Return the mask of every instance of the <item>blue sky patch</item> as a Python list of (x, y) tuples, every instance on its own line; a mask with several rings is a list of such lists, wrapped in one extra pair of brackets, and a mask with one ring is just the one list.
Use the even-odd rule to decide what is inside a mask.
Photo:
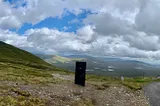
[(23, 0), (4, 0), (4, 2), (7, 2), (11, 4), (12, 6), (13, 4), (13, 8), (24, 7), (28, 4)]
[(27, 31), (29, 29), (41, 28), (45, 27), (50, 29), (54, 28), (60, 30), (58, 31), (72, 32), (76, 32), (76, 30), (84, 26), (83, 21), (82, 23), (83, 19), (85, 19), (87, 16), (88, 15), (92, 13), (89, 11), (87, 11), (83, 10), (83, 12), (77, 16), (75, 14), (68, 12), (67, 15), (63, 16), (62, 18), (56, 17), (55, 18), (51, 17), (47, 18), (44, 20), (35, 25), (33, 25), (29, 23), (22, 24), (24, 25), (16, 32), (19, 34), (24, 34), (26, 30)]
[[(34, 25), (33, 25), (30, 23), (24, 23), (20, 29), (11, 29), (9, 30), (17, 33), (21, 35), (23, 35), (25, 32), (26, 31), (30, 29), (40, 28), (44, 28), (45, 27), (50, 29), (55, 28), (53, 29), (58, 29), (59, 31), (72, 32), (76, 33), (77, 29), (78, 29), (84, 26), (83, 22), (83, 18), (84, 20), (89, 14), (93, 14), (89, 11), (87, 10), (83, 10), (82, 8), (82, 13), (78, 15), (76, 15), (70, 12), (66, 9), (64, 9), (64, 15), (63, 13), (62, 18), (56, 17), (49, 17)], [(5, 0), (5, 2), (8, 2), (13, 5), (14, 8), (23, 7), (27, 5), (25, 1), (26, 0)]]

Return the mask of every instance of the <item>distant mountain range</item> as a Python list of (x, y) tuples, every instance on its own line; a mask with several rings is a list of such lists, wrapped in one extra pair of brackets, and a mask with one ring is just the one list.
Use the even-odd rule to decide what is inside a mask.
[(85, 55), (69, 55), (65, 56), (49, 55), (36, 55), (43, 59), (49, 63), (50, 63), (58, 67), (70, 70), (70, 71), (74, 71), (75, 69), (75, 62), (78, 61), (86, 61), (87, 63), (87, 73), (95, 74), (98, 75), (115, 76), (125, 76), (132, 77), (145, 75), (146, 76), (155, 76), (160, 75), (160, 68), (150, 64), (146, 62), (146, 63), (141, 61), (135, 60), (125, 59), (109, 57), (96, 57)]
[(84, 61), (87, 59), (85, 58), (78, 58), (70, 57), (66, 57), (55, 55), (48, 55), (38, 54), (36, 55), (43, 59), (49, 63), (55, 64), (60, 63), (70, 63), (78, 61)]

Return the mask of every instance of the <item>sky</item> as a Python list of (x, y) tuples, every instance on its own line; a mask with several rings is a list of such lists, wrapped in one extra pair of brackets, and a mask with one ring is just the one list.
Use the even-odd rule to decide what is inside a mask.
[(56, 54), (84, 54), (96, 56), (110, 56), (115, 57), (136, 58), (141, 59), (160, 60), (160, 10), (160, 0), (0, 0), (0, 41), (2, 41), (33, 53)]

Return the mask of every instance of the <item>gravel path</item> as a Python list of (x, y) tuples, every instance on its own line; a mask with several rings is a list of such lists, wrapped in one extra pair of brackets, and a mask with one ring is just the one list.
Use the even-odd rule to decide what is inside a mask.
[(152, 83), (145, 87), (144, 90), (145, 94), (148, 98), (151, 105), (152, 106), (160, 106), (160, 83), (156, 82), (154, 83)]
[[(46, 86), (39, 84), (41, 85), (33, 84), (25, 84), (17, 82), (2, 81), (1, 80), (0, 85), (10, 86), (12, 89), (12, 87), (16, 88), (16, 90), (20, 92), (24, 92), (24, 91), (28, 94), (29, 94), (33, 97), (43, 99), (47, 100), (46, 101), (46, 105), (44, 106), (149, 106), (147, 101), (144, 95), (143, 96), (143, 91), (133, 91), (122, 85), (114, 85), (104, 86), (104, 88), (101, 88), (101, 84), (95, 85), (87, 82), (85, 87), (83, 87), (73, 84), (73, 82), (72, 81), (61, 83), (45, 85)], [(16, 93), (18, 92), (13, 92), (13, 90), (9, 90), (8, 92), (3, 92), (0, 96), (4, 96), (8, 95), (14, 97), (16, 97), (20, 95)], [(58, 75), (59, 79), (60, 78), (62, 77)], [(68, 79), (69, 80), (67, 76), (66, 79)]]
[(52, 74), (53, 77), (57, 79), (67, 80), (70, 81), (74, 81), (74, 76), (72, 75), (66, 75), (56, 74)]
[[(46, 87), (48, 90), (44, 90), (44, 87), (42, 92), (46, 91), (51, 91), (51, 93), (50, 94), (59, 96), (68, 98), (72, 97), (71, 98), (70, 100), (73, 101), (78, 99), (79, 100), (82, 98), (90, 98), (95, 106), (149, 106), (149, 104), (144, 95), (143, 96), (143, 91), (140, 91), (134, 92), (127, 88), (121, 85), (113, 85), (102, 90), (103, 89), (99, 88), (101, 86), (96, 85), (96, 86), (91, 84), (87, 82), (86, 87), (82, 87), (72, 84), (74, 80), (74, 76), (72, 75), (66, 75), (56, 74), (52, 74), (53, 77), (56, 78), (60, 79), (65, 80), (71, 81), (71, 83), (59, 85), (57, 84), (53, 85), (50, 90), (48, 88), (50, 87)], [(70, 106), (69, 103), (68, 106)], [(35, 90), (38, 91), (40, 90)], [(34, 93), (33, 91), (32, 94)], [(56, 94), (55, 92), (56, 90)], [(68, 95), (70, 96), (67, 96)]]
[[(20, 84), (16, 86), (16, 89), (18, 89), (18, 91), (23, 91), (27, 92), (33, 96), (31, 97), (46, 99), (47, 101), (45, 106), (148, 106), (148, 103), (143, 95), (143, 94), (141, 91), (133, 92), (127, 88), (123, 86), (111, 86), (106, 88), (102, 90), (99, 89), (94, 86), (89, 84), (85, 87), (78, 86), (71, 83), (67, 83), (69, 84), (55, 84), (47, 86), (37, 85), (28, 85)], [(8, 94), (13, 97), (18, 96), (17, 93), (11, 91), (6, 94)], [(14, 85), (16, 84), (10, 83)], [(87, 103), (85, 102), (89, 102), (89, 104)]]

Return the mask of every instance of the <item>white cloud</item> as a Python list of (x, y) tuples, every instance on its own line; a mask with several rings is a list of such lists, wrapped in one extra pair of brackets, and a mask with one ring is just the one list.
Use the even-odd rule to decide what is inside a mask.
[[(113, 8), (117, 9), (117, 11), (123, 12), (127, 10), (132, 11), (134, 11), (137, 5), (137, 0), (130, 0), (132, 1), (124, 0), (120, 0), (122, 1), (116, 0), (111, 0), (113, 1), (105, 0), (53, 0), (55, 1), (51, 0), (24, 0), (26, 3), (27, 4), (23, 7), (20, 7), (16, 9), (12, 10), (12, 12), (18, 16), (22, 23), (26, 22), (30, 23), (35, 24), (49, 17), (56, 17), (54, 16), (62, 17), (63, 13), (64, 15), (64, 10), (66, 9), (71, 12), (77, 15), (81, 13), (82, 13), (82, 9), (86, 10), (90, 10), (92, 12), (98, 12), (103, 8), (108, 8), (107, 11), (109, 8)], [(16, 3), (16, 7), (18, 5), (19, 7), (20, 3), (24, 4), (23, 3), (23, 0), (22, 1), (22, 2), (20, 2)]]
[(25, 36), (21, 36), (15, 33), (8, 30), (0, 30), (0, 41), (3, 41), (9, 44), (11, 44), (18, 47), (32, 47), (31, 43), (27, 42), (27, 37)]
[(26, 32), (27, 37), (28, 35), (28, 40), (29, 42), (33, 42), (34, 46), (37, 46), (41, 48), (45, 48), (47, 50), (52, 49), (56, 51), (62, 52), (69, 51), (86, 51), (89, 47), (89, 45), (85, 44), (82, 43), (80, 39), (78, 39), (78, 37), (73, 33), (61, 32), (55, 29), (41, 28), (43, 29), (33, 29)]
[(30, 23), (35, 24), (49, 17), (54, 17), (59, 16), (60, 18), (63, 14), (63, 12), (65, 8), (65, 3), (61, 0), (53, 0), (55, 1), (51, 0), (26, 0), (26, 2), (27, 2), (25, 7), (21, 7), (14, 11), (14, 12), (19, 18), (23, 23), (26, 22)]
[(130, 43), (130, 45), (141, 50), (152, 51), (156, 51), (160, 50), (160, 40), (158, 36), (156, 35), (147, 35), (147, 34), (143, 32), (144, 33), (140, 32), (135, 35), (134, 36), (132, 35), (123, 36), (123, 39), (128, 42)]
[[(138, 58), (154, 58), (159, 59), (160, 57), (160, 51), (159, 49), (160, 45), (158, 44), (159, 38), (156, 36), (149, 36), (141, 33), (135, 37), (140, 40), (135, 40), (135, 38), (128, 38), (128, 40), (126, 35), (126, 37), (117, 35), (115, 36), (102, 36), (97, 33), (94, 31), (94, 27), (90, 26), (86, 26), (80, 29), (79, 29), (77, 34), (65, 32), (61, 32), (55, 29), (41, 28), (43, 29), (33, 29), (26, 32), (26, 34), (28, 38), (28, 42), (32, 42), (35, 47), (38, 47), (43, 48), (47, 51), (48, 50), (52, 50), (57, 53), (73, 52), (86, 53), (94, 55), (109, 56), (129, 57)], [(149, 38), (150, 39), (152, 39), (157, 42), (150, 42)], [(153, 45), (158, 45), (155, 48), (151, 47)], [(147, 44), (148, 46), (145, 45)]]
[(79, 23), (81, 21), (77, 19), (74, 19), (70, 21), (67, 23), (72, 24)]
[[(13, 8), (14, 5), (4, 2), (0, 1), (0, 40), (1, 40), (14, 45), (18, 47), (24, 48), (31, 51), (34, 50), (47, 53), (72, 53), (70, 52), (79, 53), (86, 53), (94, 55), (117, 56), (123, 57), (144, 58), (151, 58), (160, 59), (160, 42), (159, 38), (160, 30), (160, 20), (159, 22), (160, 14), (159, 10), (160, 8), (160, 4), (159, 0), (53, 0), (24, 0), (27, 6), (21, 7), (21, 2), (18, 2), (18, 8)], [(87, 15), (87, 17), (83, 22), (84, 26), (76, 31), (76, 33), (60, 31), (56, 29), (40, 28), (42, 29), (29, 29), (23, 36), (7, 30), (11, 28), (18, 28), (25, 23), (29, 23), (36, 24), (49, 17), (57, 17), (61, 18), (65, 15), (67, 10), (77, 15), (83, 12), (81, 10), (88, 10), (95, 14)], [(69, 22), (70, 24), (74, 24), (81, 21), (75, 19)], [(64, 30), (68, 28), (69, 27), (65, 25)]]
[(15, 14), (13, 14), (13, 10), (15, 10), (10, 6), (12, 5), (8, 5), (10, 4), (5, 2), (0, 1), (0, 28), (3, 29), (7, 29), (16, 28), (16, 29), (20, 28), (21, 24), (20, 20), (19, 20)]
[[(154, 51), (149, 49), (144, 49), (143, 46), (145, 47), (143, 44), (142, 48), (138, 48), (140, 44), (136, 43), (140, 41), (130, 43), (132, 42), (128, 40), (127, 40), (122, 36), (105, 36), (97, 35), (97, 34), (93, 29), (95, 28), (90, 26), (86, 26), (81, 29), (79, 29), (80, 32), (76, 34), (67, 32), (61, 32), (56, 29), (50, 29), (46, 28), (38, 29), (33, 29), (29, 30), (22, 36), (18, 35), (15, 33), (9, 31), (1, 30), (0, 33), (0, 40), (5, 42), (16, 46), (33, 52), (37, 51), (45, 53), (73, 53), (71, 52), (78, 53), (85, 53), (93, 55), (110, 56), (126, 57), (139, 58), (149, 58), (160, 59), (160, 50), (156, 48)], [(152, 42), (151, 42), (147, 39), (154, 39), (157, 43), (154, 43), (154, 46), (158, 44), (158, 39), (156, 36), (152, 37), (151, 37), (147, 35), (143, 35), (146, 39), (145, 38), (144, 40), (142, 36), (139, 36), (139, 40), (141, 37), (141, 42), (143, 42), (147, 43), (150, 47), (152, 46)], [(94, 39), (90, 42), (87, 42), (85, 38)], [(85, 37), (86, 31), (90, 33), (86, 35)], [(133, 40), (134, 42), (134, 38), (130, 40)], [(137, 44), (133, 46), (132, 44)], [(96, 39), (93, 37), (96, 36)]]
[(141, 6), (139, 10), (139, 14), (138, 12), (136, 19), (135, 23), (136, 21), (136, 26), (138, 30), (143, 31), (147, 33), (160, 34), (160, 20), (159, 22), (160, 16), (160, 1), (158, 0), (141, 0), (144, 2), (141, 2)]
[(94, 31), (93, 32), (94, 27), (92, 26), (86, 25), (88, 26), (85, 26), (81, 28), (78, 30), (77, 31), (77, 38), (79, 39), (84, 43), (89, 43), (95, 40), (96, 38), (95, 39), (96, 35)]
[(0, 1), (0, 17), (6, 16), (11, 14), (12, 11), (10, 5), (2, 1)]
[(21, 22), (14, 16), (8, 16), (4, 17), (1, 17), (0, 20), (0, 28), (5, 29), (9, 29), (16, 28), (16, 29), (20, 28), (21, 24)]
[(120, 17), (115, 17), (108, 13), (97, 13), (99, 14), (94, 14), (87, 17), (84, 22), (86, 23), (90, 23), (94, 24), (96, 28), (95, 27), (95, 31), (103, 35), (108, 35), (123, 34), (130, 34), (132, 29), (130, 28), (132, 28), (132, 24), (130, 24), (127, 20), (123, 19), (118, 18)]

